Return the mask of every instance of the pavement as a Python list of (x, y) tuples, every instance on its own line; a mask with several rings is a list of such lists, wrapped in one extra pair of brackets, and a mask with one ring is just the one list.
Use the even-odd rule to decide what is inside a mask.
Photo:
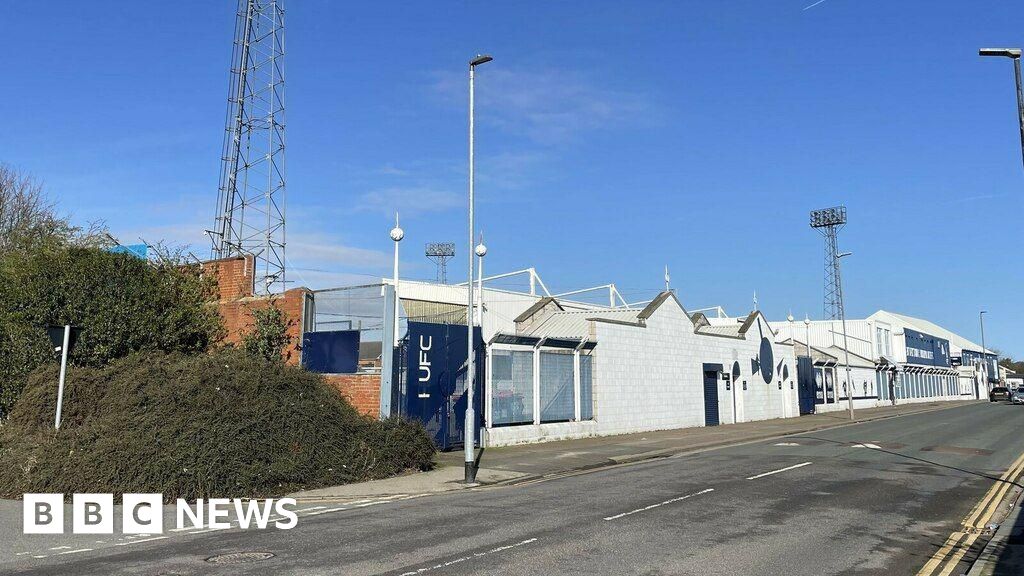
[[(879, 418), (866, 422), (758, 440), (741, 436), (739, 445), (688, 449), (701, 442), (674, 447), (683, 452), (633, 463), (545, 475), (536, 467), (520, 480), (456, 490), (369, 497), (340, 503), (308, 502), (300, 506), (298, 526), (290, 530), (183, 531), (117, 548), (90, 545), (86, 551), (47, 551), (31, 542), (0, 552), (0, 573), (21, 574), (483, 574), (699, 574), (703, 575), (782, 574), (914, 574), (939, 557), (931, 574), (963, 574), (989, 541), (987, 536), (961, 555), (943, 544), (973, 516), (982, 524), (1005, 523), (994, 505), (978, 516), (1001, 479), (1024, 463), (1024, 408), (985, 402)], [(503, 464), (494, 450), (484, 452), (492, 467)], [(504, 464), (517, 467), (518, 447)], [(573, 464), (586, 464), (587, 455), (573, 455)]]
[(1019, 576), (1024, 573), (1024, 517), (1021, 513), (1021, 493), (1023, 487), (1018, 484), (1014, 489), (1010, 497), (1015, 504), (1010, 512), (989, 542), (984, 548), (968, 573), (968, 576)]

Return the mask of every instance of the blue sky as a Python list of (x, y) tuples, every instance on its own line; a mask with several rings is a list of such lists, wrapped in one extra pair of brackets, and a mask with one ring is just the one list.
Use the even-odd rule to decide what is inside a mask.
[[(290, 279), (320, 288), (389, 275), (393, 209), (403, 208), (403, 269), (411, 277), (433, 278), (433, 266), (421, 255), (424, 242), (454, 240), (465, 255), (466, 62), (478, 52), (496, 57), (478, 72), (478, 218), (489, 248), (488, 273), (535, 266), (553, 291), (616, 282), (629, 300), (645, 300), (660, 290), (665, 263), (684, 304), (691, 309), (718, 304), (737, 315), (750, 310), (753, 290), (770, 318), (821, 316), (823, 241), (807, 226), (808, 210), (843, 203), (851, 221), (840, 237), (841, 248), (855, 253), (843, 263), (850, 317), (883, 308), (929, 319), (978, 340), (977, 311), (987, 308), (987, 342), (1017, 357), (1024, 356), (1021, 248), (1024, 190), (1010, 60), (978, 58), (978, 47), (1024, 44), (1024, 14), (1016, 2), (899, 1), (814, 0), (578, 2), (340, 2), (293, 0), (287, 4), (287, 159)], [(5, 2), (0, 28), (2, 77), (0, 160), (36, 175), (75, 221), (105, 220), (122, 242), (166, 240), (192, 244), (197, 255), (209, 254), (202, 231), (213, 223), (234, 14), (232, 1), (126, 2)], [(464, 259), (456, 259), (453, 275), (462, 275)]]

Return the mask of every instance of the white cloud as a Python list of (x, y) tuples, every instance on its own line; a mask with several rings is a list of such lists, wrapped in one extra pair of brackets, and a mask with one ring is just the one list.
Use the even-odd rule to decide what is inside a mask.
[[(544, 145), (559, 144), (577, 137), (585, 132), (639, 122), (652, 107), (648, 99), (639, 93), (600, 86), (581, 74), (559, 69), (522, 71), (494, 68), (481, 73), (477, 83), (478, 122), (496, 124), (504, 130), (526, 136)], [(452, 104), (465, 105), (466, 79), (461, 75), (445, 73), (436, 75), (434, 90)]]
[(416, 186), (406, 187), (396, 186), (376, 190), (365, 193), (358, 198), (354, 205), (354, 211), (369, 211), (393, 214), (396, 208), (401, 210), (403, 214), (417, 214), (444, 211), (462, 206), (465, 202), (463, 196), (454, 192), (427, 187)]

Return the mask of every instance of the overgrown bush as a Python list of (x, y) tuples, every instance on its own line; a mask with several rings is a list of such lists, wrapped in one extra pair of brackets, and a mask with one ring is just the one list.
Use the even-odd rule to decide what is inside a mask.
[(287, 333), (288, 324), (282, 311), (276, 305), (272, 304), (266, 307), (253, 309), (250, 313), (253, 318), (253, 324), (251, 330), (243, 337), (242, 348), (251, 355), (268, 360), (281, 360), (284, 347), (288, 344), (289, 340)]
[(205, 352), (221, 335), (221, 321), (216, 309), (208, 304), (213, 288), (211, 282), (200, 277), (197, 270), (172, 263), (156, 264), (125, 254), (117, 254), (101, 249), (57, 242), (28, 249), (0, 253), (0, 419), (9, 412), (20, 392), (27, 374), (43, 364), (53, 363), (56, 355), (44, 329), (48, 324), (61, 325), (68, 323), (84, 328), (70, 356), (71, 365), (98, 367), (109, 361), (142, 350), (179, 351), (189, 353)]
[(32, 372), (21, 399), (0, 431), (0, 496), (17, 497), (26, 492), (161, 492), (166, 498), (265, 497), (299, 490), (380, 478), (430, 467), (435, 449), (421, 424), (396, 419), (377, 421), (361, 415), (318, 376), (278, 361), (266, 361), (238, 350), (224, 349), (212, 354), (191, 356), (156, 352), (138, 353), (101, 368), (75, 368), (68, 372), (60, 431), (53, 431), (57, 370), (51, 365)]

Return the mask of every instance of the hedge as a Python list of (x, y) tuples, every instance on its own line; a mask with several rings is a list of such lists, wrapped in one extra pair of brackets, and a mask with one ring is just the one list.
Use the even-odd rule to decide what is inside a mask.
[(421, 424), (401, 419), (378, 420), (361, 415), (317, 374), (226, 348), (208, 355), (153, 352), (137, 353), (100, 368), (82, 367), (70, 369), (65, 389), (62, 428), (53, 429), (57, 372), (54, 366), (41, 367), (29, 376), (24, 392), (0, 432), (0, 496), (18, 497), (27, 492), (113, 492), (161, 492), (166, 498), (267, 497), (307, 489), (380, 478), (431, 467), (435, 448)]

